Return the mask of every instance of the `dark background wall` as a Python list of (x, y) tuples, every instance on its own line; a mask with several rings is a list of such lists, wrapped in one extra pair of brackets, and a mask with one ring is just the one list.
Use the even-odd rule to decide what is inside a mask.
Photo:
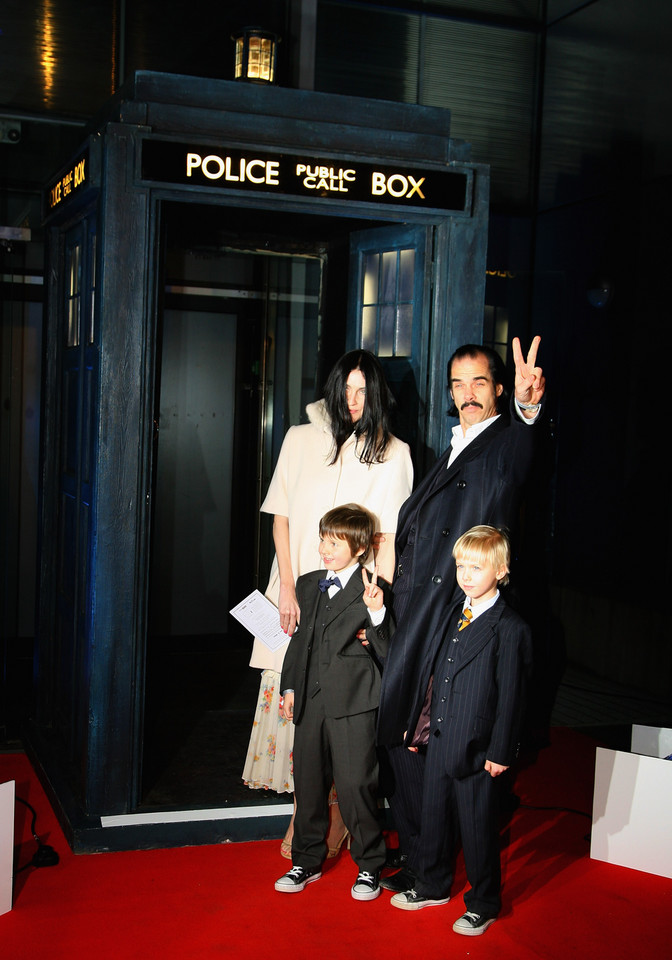
[[(671, 529), (666, 419), (669, 397), (670, 309), (667, 303), (667, 267), (672, 255), (668, 224), (672, 213), (672, 63), (667, 52), (672, 32), (672, 7), (657, 0), (485, 0), (356, 2), (321, 0), (233, 3), (103, 0), (6, 0), (0, 13), (0, 273), (2, 304), (0, 444), (0, 614), (2, 618), (0, 735), (13, 735), (29, 711), (35, 600), (36, 512), (39, 444), (43, 267), (41, 191), (45, 182), (77, 146), (88, 121), (136, 68), (232, 79), (234, 28), (255, 23), (281, 34), (279, 85), (446, 107), (452, 110), (452, 136), (472, 143), (472, 159), (491, 164), (492, 186), (485, 332), (504, 323), (507, 336), (540, 333), (549, 393), (544, 455), (528, 512), (527, 582), (550, 602), (557, 655), (658, 696), (669, 694), (672, 679), (671, 626), (665, 595), (671, 572), (668, 546)], [(648, 609), (645, 627), (637, 618), (636, 608), (644, 598)]]

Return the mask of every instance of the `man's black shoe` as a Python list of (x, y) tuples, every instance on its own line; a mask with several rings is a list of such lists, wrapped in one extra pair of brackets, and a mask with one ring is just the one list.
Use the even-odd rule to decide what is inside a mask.
[(405, 867), (397, 872), (389, 876), (381, 878), (379, 882), (381, 887), (394, 893), (403, 892), (412, 889), (415, 883), (416, 877), (408, 868)]
[(392, 848), (388, 848), (386, 852), (386, 858), (385, 867), (393, 869), (403, 868), (407, 861), (407, 856), (401, 852), (400, 847), (396, 847)]

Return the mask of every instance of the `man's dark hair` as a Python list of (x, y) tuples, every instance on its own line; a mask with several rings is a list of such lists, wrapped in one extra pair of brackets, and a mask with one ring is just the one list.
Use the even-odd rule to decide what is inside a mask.
[[(451, 373), (454, 361), (467, 358), (474, 359), (480, 356), (484, 356), (488, 362), (490, 374), (495, 385), (501, 384), (503, 388), (501, 395), (496, 398), (496, 409), (499, 414), (506, 408), (508, 401), (508, 391), (505, 384), (506, 368), (498, 352), (488, 346), (475, 344), (466, 344), (457, 348), (451, 356), (447, 365), (447, 385), (450, 394), (452, 384)], [(453, 401), (447, 413), (451, 416), (458, 416), (459, 412)]]
[[(395, 401), (388, 386), (380, 363), (375, 355), (365, 350), (356, 350), (347, 353), (338, 360), (328, 377), (324, 392), (324, 399), (334, 441), (334, 447), (332, 463), (336, 462), (343, 444), (353, 432), (358, 440), (357, 454), (362, 463), (371, 464), (384, 461), (390, 438), (390, 414)], [(346, 385), (348, 377), (353, 370), (359, 370), (364, 377), (366, 386), (365, 404), (361, 418), (354, 426), (346, 400)]]

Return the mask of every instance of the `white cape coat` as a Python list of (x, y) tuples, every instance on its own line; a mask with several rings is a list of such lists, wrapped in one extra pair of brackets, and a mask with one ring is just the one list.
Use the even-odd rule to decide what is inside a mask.
[[(366, 465), (357, 458), (354, 432), (344, 443), (336, 463), (330, 464), (333, 453), (333, 443), (329, 420), (322, 399), (307, 406), (308, 424), (290, 427), (284, 439), (267, 495), (261, 506), (261, 512), (288, 517), (292, 568), (295, 578), (321, 566), (318, 551), (320, 518), (331, 508), (352, 502), (362, 505), (376, 517), (376, 532), (395, 533), (399, 509), (412, 491), (413, 469), (408, 445), (392, 436), (384, 462)], [(287, 643), (273, 652), (255, 637), (250, 666), (281, 672)], [(266, 595), (277, 607), (279, 592), (278, 558), (274, 558)]]

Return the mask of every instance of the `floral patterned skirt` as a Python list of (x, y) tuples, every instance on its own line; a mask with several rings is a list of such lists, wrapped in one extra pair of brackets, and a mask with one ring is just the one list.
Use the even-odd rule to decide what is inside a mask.
[(294, 724), (282, 716), (280, 708), (280, 674), (271, 670), (263, 670), (261, 676), (261, 680), (257, 705), (242, 777), (246, 785), (252, 789), (270, 789), (280, 793), (293, 791), (293, 758)]

